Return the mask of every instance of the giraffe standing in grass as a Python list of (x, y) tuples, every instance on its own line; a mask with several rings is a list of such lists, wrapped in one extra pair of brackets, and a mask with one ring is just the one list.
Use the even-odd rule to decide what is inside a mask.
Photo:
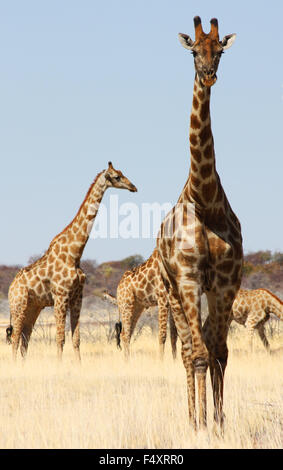
[[(152, 306), (158, 306), (159, 348), (160, 358), (163, 359), (167, 332), (167, 321), (169, 316), (170, 335), (173, 359), (176, 359), (176, 348), (177, 334), (174, 322), (171, 315), (167, 292), (163, 283), (159, 270), (158, 251), (154, 251), (147, 261), (132, 270), (129, 270), (124, 273), (117, 287), (117, 298), (105, 292), (103, 297), (118, 306), (119, 312), (119, 316), (122, 321), (122, 330), (121, 335), (126, 359), (129, 355), (130, 349), (130, 341), (137, 322), (144, 310)], [(117, 324), (117, 344), (120, 344), (120, 330)]]
[[(214, 419), (221, 429), (224, 421), (223, 408), (223, 391), (224, 375), (228, 357), (227, 340), (228, 329), (232, 318), (232, 305), (241, 283), (243, 258), (241, 228), (238, 220), (231, 208), (220, 181), (215, 164), (215, 157), (210, 115), (210, 103), (211, 87), (217, 80), (216, 74), (222, 52), (231, 46), (235, 38), (234, 34), (226, 36), (220, 42), (218, 31), (218, 23), (216, 19), (211, 20), (211, 28), (208, 34), (203, 32), (200, 17), (194, 17), (195, 41), (185, 34), (179, 34), (180, 43), (194, 54), (195, 76), (189, 136), (191, 163), (189, 176), (176, 205), (163, 220), (157, 240), (157, 247), (161, 258), (160, 268), (168, 294), (173, 317), (182, 346), (182, 357), (187, 376), (189, 420), (196, 430), (196, 414), (195, 379), (197, 383), (199, 411), (199, 427), (206, 427), (206, 372), (209, 365), (214, 401)], [(201, 320), (201, 295), (204, 291), (207, 295), (209, 314), (203, 326)]]
[(79, 321), (85, 275), (80, 267), (80, 260), (91, 230), (101, 201), (105, 191), (110, 187), (126, 189), (132, 192), (137, 192), (136, 187), (119, 171), (114, 169), (110, 161), (108, 169), (99, 173), (90, 187), (82, 204), (72, 222), (52, 240), (48, 249), (42, 257), (32, 264), (20, 270), (15, 277), (9, 288), (9, 300), (11, 319), (11, 325), (7, 329), (7, 340), (12, 342), (13, 357), (16, 358), (17, 350), (21, 338), (21, 353), (25, 357), (33, 327), (42, 309), (48, 306), (54, 306), (56, 326), (56, 337), (58, 358), (61, 359), (65, 340), (65, 323), (67, 311), (69, 310), (73, 345), (76, 357), (80, 360), (80, 352)]
[(240, 289), (233, 304), (233, 319), (238, 323), (247, 327), (250, 340), (250, 350), (252, 351), (253, 332), (256, 330), (265, 348), (270, 351), (269, 343), (266, 337), (264, 328), (265, 324), (269, 319), (271, 313), (273, 314), (281, 320), (283, 320), (283, 302), (275, 295), (266, 289), (258, 288), (260, 289), (250, 290)]

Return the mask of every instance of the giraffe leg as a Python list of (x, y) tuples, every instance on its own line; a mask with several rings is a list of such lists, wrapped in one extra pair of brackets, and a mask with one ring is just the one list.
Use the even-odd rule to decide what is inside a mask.
[(60, 361), (62, 358), (63, 349), (65, 341), (65, 328), (66, 316), (69, 305), (69, 297), (61, 295), (56, 295), (54, 302), (54, 310), (56, 326), (56, 334), (57, 352), (57, 356)]
[(21, 349), (20, 347), (22, 357), (25, 358), (27, 353), (28, 345), (32, 331), (33, 327), (33, 325), (27, 324), (29, 325), (24, 325), (22, 330), (21, 337)]
[(12, 355), (14, 362), (16, 359), (17, 353), (20, 342), (23, 327), (24, 323), (24, 319), (22, 316), (18, 316), (14, 319), (13, 324), (12, 343)]
[(188, 408), (189, 421), (193, 428), (196, 429), (195, 397), (195, 377), (193, 364), (191, 355), (192, 353), (192, 348), (191, 333), (182, 308), (178, 295), (173, 289), (171, 285), (168, 292), (171, 310), (175, 325), (180, 339), (182, 344), (181, 353), (182, 358), (183, 362), (186, 372), (187, 386)]
[(265, 330), (265, 322), (268, 320), (264, 320), (258, 324), (256, 328), (259, 336), (264, 346), (269, 353), (270, 351), (270, 346), (268, 341), (266, 337)]
[(41, 310), (41, 308), (32, 308), (34, 309), (29, 309), (29, 313), (30, 314), (26, 315), (26, 319), (22, 329), (21, 336), (21, 354), (23, 358), (25, 358), (27, 353), (28, 346), (31, 334), (35, 323), (38, 317)]
[(130, 341), (132, 332), (131, 330), (132, 320), (134, 309), (134, 305), (132, 304), (128, 304), (124, 306), (123, 307), (120, 312), (122, 321), (122, 328), (121, 335), (122, 343), (124, 351), (124, 355), (125, 359), (128, 359), (130, 354)]
[(70, 305), (70, 319), (72, 338), (73, 347), (75, 354), (76, 359), (79, 361), (81, 360), (80, 351), (80, 336), (79, 323), (82, 301), (82, 297), (83, 285), (78, 291), (76, 296), (72, 301)]
[(173, 358), (175, 361), (177, 354), (177, 349), (176, 345), (177, 341), (177, 331), (176, 327), (172, 314), (171, 310), (170, 309), (169, 318), (170, 335), (172, 354)]
[(17, 352), (19, 345), (21, 337), (23, 327), (26, 319), (26, 315), (28, 303), (28, 291), (26, 288), (21, 297), (21, 304), (11, 305), (11, 323), (13, 327), (12, 334), (12, 356), (14, 361), (16, 360)]
[(178, 287), (182, 307), (191, 332), (191, 339), (192, 343), (191, 350), (191, 358), (197, 383), (199, 415), (199, 427), (202, 428), (206, 427), (207, 421), (206, 385), (206, 375), (209, 362), (209, 355), (203, 338), (201, 316), (201, 291), (198, 283), (192, 281), (190, 282), (184, 277), (180, 279)]
[(167, 334), (168, 308), (168, 303), (166, 298), (165, 304), (163, 300), (158, 298), (158, 324), (159, 332), (158, 336), (159, 340), (159, 356), (161, 360), (164, 358), (164, 353), (165, 345)]
[(231, 288), (228, 296), (222, 292), (217, 294), (207, 293), (208, 304), (209, 308), (209, 314), (205, 322), (203, 329), (205, 340), (209, 353), (209, 365), (212, 388), (213, 392), (214, 408), (214, 420), (220, 427), (223, 432), (224, 417), (223, 408), (224, 376), (228, 358), (227, 337), (229, 328), (232, 318), (232, 305), (234, 298), (231, 302)]
[(247, 330), (248, 337), (249, 343), (249, 348), (251, 354), (253, 351), (253, 338), (254, 334), (255, 326), (254, 322), (250, 321), (248, 319), (245, 326), (246, 326)]

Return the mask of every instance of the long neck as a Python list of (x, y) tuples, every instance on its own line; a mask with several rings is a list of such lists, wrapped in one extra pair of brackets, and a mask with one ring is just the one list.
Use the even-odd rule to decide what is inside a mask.
[(192, 108), (190, 119), (190, 125), (189, 136), (191, 164), (189, 178), (183, 190), (183, 199), (187, 198), (193, 202), (205, 207), (209, 206), (214, 203), (217, 192), (219, 180), (215, 167), (215, 159), (213, 137), (211, 129), (210, 110), (210, 88), (202, 86), (196, 74), (194, 85)]
[(281, 299), (280, 299), (275, 295), (266, 289), (262, 289), (266, 294), (266, 303), (272, 313), (278, 317), (279, 319), (283, 320), (283, 303)]
[(58, 235), (51, 241), (50, 248), (54, 246), (54, 250), (57, 255), (62, 252), (71, 255), (75, 263), (79, 262), (88, 239), (104, 193), (107, 188), (106, 180), (104, 176), (104, 172), (100, 172), (90, 187), (85, 198), (72, 222)]

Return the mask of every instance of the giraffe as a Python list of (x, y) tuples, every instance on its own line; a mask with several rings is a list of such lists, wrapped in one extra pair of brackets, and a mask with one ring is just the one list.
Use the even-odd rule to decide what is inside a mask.
[(137, 192), (136, 187), (119, 170), (115, 169), (110, 161), (107, 169), (99, 173), (91, 185), (76, 215), (69, 225), (53, 239), (44, 255), (36, 261), (18, 272), (11, 284), (8, 293), (10, 309), (10, 326), (6, 330), (8, 342), (12, 342), (12, 348), (13, 358), (16, 359), (17, 350), (21, 338), (21, 355), (25, 357), (33, 327), (42, 309), (48, 306), (54, 306), (56, 329), (57, 355), (61, 360), (65, 338), (65, 323), (67, 311), (70, 310), (70, 320), (73, 346), (76, 358), (80, 361), (80, 350), (79, 321), (84, 283), (86, 277), (80, 266), (80, 260), (91, 230), (103, 196), (108, 187), (127, 189), (132, 192)]
[[(231, 310), (234, 299), (241, 283), (243, 254), (242, 245), (241, 226), (228, 201), (215, 166), (215, 155), (210, 116), (210, 101), (211, 87), (217, 80), (216, 74), (222, 52), (231, 46), (235, 38), (235, 34), (230, 34), (219, 40), (217, 19), (211, 19), (211, 28), (208, 34), (203, 31), (200, 17), (194, 17), (195, 34), (195, 42), (187, 34), (179, 34), (180, 43), (194, 55), (195, 76), (189, 134), (191, 164), (188, 178), (181, 193), (177, 203), (164, 219), (157, 237), (157, 247), (161, 258), (160, 268), (169, 297), (170, 304), (177, 331), (182, 344), (182, 356), (187, 378), (188, 406), (189, 421), (194, 429), (207, 427), (206, 382), (206, 372), (209, 365), (213, 393), (215, 430), (223, 431), (224, 418), (223, 407), (223, 396), (224, 374), (228, 358), (227, 339), (228, 330), (232, 318)], [(201, 295), (204, 291), (207, 297), (209, 313), (203, 326), (201, 319)], [(198, 391), (198, 427), (196, 416), (196, 404), (195, 387)]]
[[(159, 269), (158, 252), (156, 248), (146, 262), (131, 270), (127, 270), (123, 275), (117, 287), (117, 298), (111, 295), (107, 292), (104, 293), (104, 299), (108, 300), (119, 307), (119, 316), (122, 320), (122, 340), (124, 348), (125, 357), (128, 358), (130, 351), (130, 341), (137, 322), (144, 310), (152, 306), (158, 305), (159, 346), (159, 354), (161, 359), (163, 358), (167, 332), (167, 322), (169, 313), (169, 320), (171, 344), (173, 358), (176, 359), (176, 350), (177, 332), (170, 311), (168, 296)], [(121, 326), (116, 325), (117, 339), (117, 345), (120, 345), (120, 338)]]
[(270, 352), (270, 346), (265, 334), (264, 326), (269, 319), (271, 313), (281, 320), (283, 320), (283, 302), (275, 295), (267, 289), (260, 288), (253, 290), (240, 289), (234, 301), (232, 310), (233, 314), (233, 319), (238, 323), (247, 327), (249, 337), (250, 349), (252, 352), (252, 343), (254, 330), (257, 330), (259, 336), (265, 348)]

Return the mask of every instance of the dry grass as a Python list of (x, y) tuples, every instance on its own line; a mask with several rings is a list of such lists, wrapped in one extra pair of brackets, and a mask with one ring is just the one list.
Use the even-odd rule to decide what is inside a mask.
[(168, 341), (165, 359), (162, 363), (158, 358), (157, 338), (145, 330), (133, 345), (131, 361), (125, 364), (122, 352), (117, 351), (115, 344), (102, 339), (95, 343), (84, 340), (81, 345), (82, 359), (81, 367), (73, 363), (74, 357), (69, 336), (66, 342), (62, 364), (57, 364), (55, 343), (39, 335), (39, 328), (31, 341), (28, 357), (24, 364), (19, 357), (17, 364), (12, 364), (11, 349), (4, 341), (4, 329), (0, 330), (0, 380), (1, 400), (0, 417), (1, 423), (0, 448), (160, 448), (164, 449), (201, 448), (283, 448), (283, 377), (281, 373), (283, 357), (283, 334), (279, 333), (271, 339), (272, 355), (267, 354), (257, 339), (255, 343), (255, 351), (252, 355), (248, 352), (245, 329), (238, 327), (229, 338), (230, 353), (225, 382), (225, 399), (224, 406), (226, 417), (225, 435), (221, 439), (213, 433), (211, 388), (208, 376), (208, 431), (196, 434), (188, 427), (185, 376), (179, 350), (177, 362), (173, 362)]

